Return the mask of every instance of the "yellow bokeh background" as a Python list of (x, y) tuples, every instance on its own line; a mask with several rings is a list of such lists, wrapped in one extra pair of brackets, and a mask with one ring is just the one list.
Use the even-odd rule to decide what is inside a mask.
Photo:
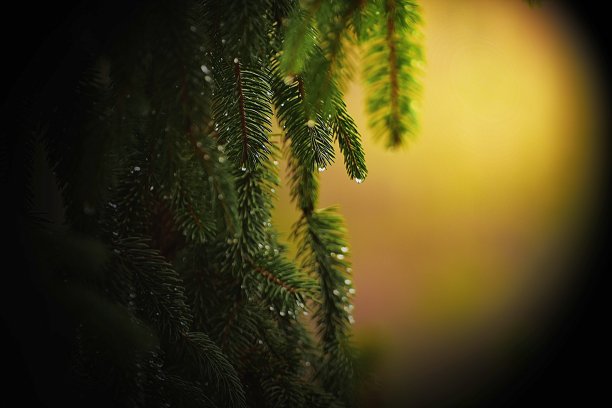
[[(357, 340), (378, 338), (386, 351), (380, 368), (383, 378), (403, 370), (417, 376), (433, 364), (444, 368), (457, 354), (493, 349), (537, 322), (538, 313), (561, 301), (574, 276), (567, 274), (563, 266), (571, 262), (572, 248), (586, 231), (597, 188), (599, 124), (595, 72), (569, 15), (552, 4), (532, 9), (519, 0), (423, 0), (425, 61), (418, 136), (403, 150), (390, 151), (373, 138), (367, 126), (363, 89), (357, 77), (346, 90), (347, 104), (362, 134), (370, 176), (360, 186), (346, 176), (339, 153), (337, 163), (321, 174), (320, 206), (339, 205), (347, 221), (356, 290), (355, 311)], [(297, 217), (284, 186), (275, 216), (276, 224), (286, 237)]]

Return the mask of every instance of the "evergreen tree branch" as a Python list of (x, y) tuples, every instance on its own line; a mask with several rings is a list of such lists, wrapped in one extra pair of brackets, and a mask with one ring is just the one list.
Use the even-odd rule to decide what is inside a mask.
[(403, 144), (407, 137), (414, 134), (416, 125), (415, 99), (419, 90), (417, 78), (422, 57), (418, 28), (421, 20), (418, 7), (415, 2), (406, 0), (377, 0), (370, 3), (364, 10), (365, 18), (367, 22), (365, 30), (360, 37), (366, 48), (366, 54), (364, 64), (364, 76), (368, 85), (367, 108), (371, 118), (369, 122), (377, 137), (384, 137), (389, 147), (397, 147)]

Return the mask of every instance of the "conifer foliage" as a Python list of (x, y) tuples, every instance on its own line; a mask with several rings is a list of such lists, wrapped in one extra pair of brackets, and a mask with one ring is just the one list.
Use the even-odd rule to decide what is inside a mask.
[[(74, 393), (88, 406), (261, 407), (355, 407), (361, 376), (351, 338), (354, 286), (342, 217), (336, 208), (318, 208), (319, 174), (336, 161), (336, 145), (349, 177), (360, 184), (368, 176), (360, 136), (343, 99), (343, 91), (352, 74), (352, 53), (363, 50), (363, 74), (369, 88), (368, 105), (372, 127), (392, 146), (401, 145), (414, 131), (418, 68), (422, 56), (419, 43), (419, 8), (413, 0), (309, 0), (180, 0), (125, 3), (119, 23), (77, 26), (84, 33), (76, 44), (69, 74), (54, 79), (50, 88), (58, 98), (33, 99), (22, 121), (22, 133), (2, 151), (22, 159), (3, 169), (3, 178), (31, 185), (30, 175), (37, 151), (41, 149), (61, 193), (62, 219), (53, 221), (38, 213), (28, 188), (22, 190), (24, 237), (33, 249), (48, 296), (61, 306), (70, 323), (71, 365), (76, 376)], [(291, 237), (299, 245), (299, 257), (292, 259), (270, 220), (280, 179), (290, 187), (291, 196), (300, 213)], [(287, 163), (288, 174), (279, 174), (280, 162)], [(282, 131), (273, 133), (275, 122)]]

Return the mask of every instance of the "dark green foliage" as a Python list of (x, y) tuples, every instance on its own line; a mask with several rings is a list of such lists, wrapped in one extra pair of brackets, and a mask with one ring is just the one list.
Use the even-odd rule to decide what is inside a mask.
[[(1, 169), (2, 181), (19, 180), (10, 188), (22, 199), (25, 240), (29, 242), (49, 298), (58, 304), (70, 327), (71, 364), (75, 370), (75, 397), (84, 406), (153, 407), (329, 407), (354, 406), (358, 378), (351, 335), (353, 293), (343, 222), (336, 209), (317, 209), (319, 174), (336, 161), (336, 141), (349, 177), (359, 183), (368, 176), (361, 138), (344, 102), (343, 89), (351, 74), (351, 54), (360, 42), (366, 46), (365, 73), (371, 89), (369, 105), (374, 127), (396, 145), (413, 131), (414, 63), (421, 55), (413, 31), (419, 19), (417, 7), (410, 2), (256, 0), (252, 1), (182, 0), (173, 2), (155, 1), (124, 5), (109, 13), (102, 4), (91, 12), (114, 16), (89, 28), (87, 22), (69, 63), (75, 78), (60, 78), (48, 88), (55, 90), (27, 113), (21, 138), (0, 148), (0, 156), (22, 160)], [(287, 184), (301, 214), (291, 237), (299, 242), (299, 259), (291, 259), (271, 220), (280, 179), (277, 161), (288, 162)], [(63, 211), (50, 222), (35, 214), (35, 194), (31, 191), (32, 165), (37, 160), (47, 165)], [(282, 127), (282, 136), (271, 134), (275, 118)], [(395, 31), (389, 34), (387, 21), (394, 21)]]

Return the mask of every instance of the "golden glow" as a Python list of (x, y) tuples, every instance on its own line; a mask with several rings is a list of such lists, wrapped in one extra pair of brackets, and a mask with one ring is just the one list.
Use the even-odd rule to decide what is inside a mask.
[[(374, 142), (367, 129), (362, 87), (356, 82), (347, 90), (348, 105), (363, 135), (370, 177), (360, 186), (347, 178), (338, 155), (338, 162), (321, 175), (321, 206), (339, 204), (348, 224), (357, 293), (355, 314), (357, 332), (377, 332), (390, 341), (389, 364), (411, 365), (415, 373), (435, 360), (444, 364), (441, 350), (478, 344), (491, 346), (507, 337), (561, 293), (568, 280), (561, 267), (569, 258), (574, 236), (578, 235), (588, 216), (596, 175), (595, 155), (598, 119), (592, 71), (558, 12), (547, 6), (530, 10), (522, 1), (466, 0), (423, 0), (426, 61), (420, 117), (421, 129), (417, 138), (401, 151), (386, 151), (382, 143)], [(295, 216), (284, 190), (276, 219), (281, 230), (288, 231)]]

